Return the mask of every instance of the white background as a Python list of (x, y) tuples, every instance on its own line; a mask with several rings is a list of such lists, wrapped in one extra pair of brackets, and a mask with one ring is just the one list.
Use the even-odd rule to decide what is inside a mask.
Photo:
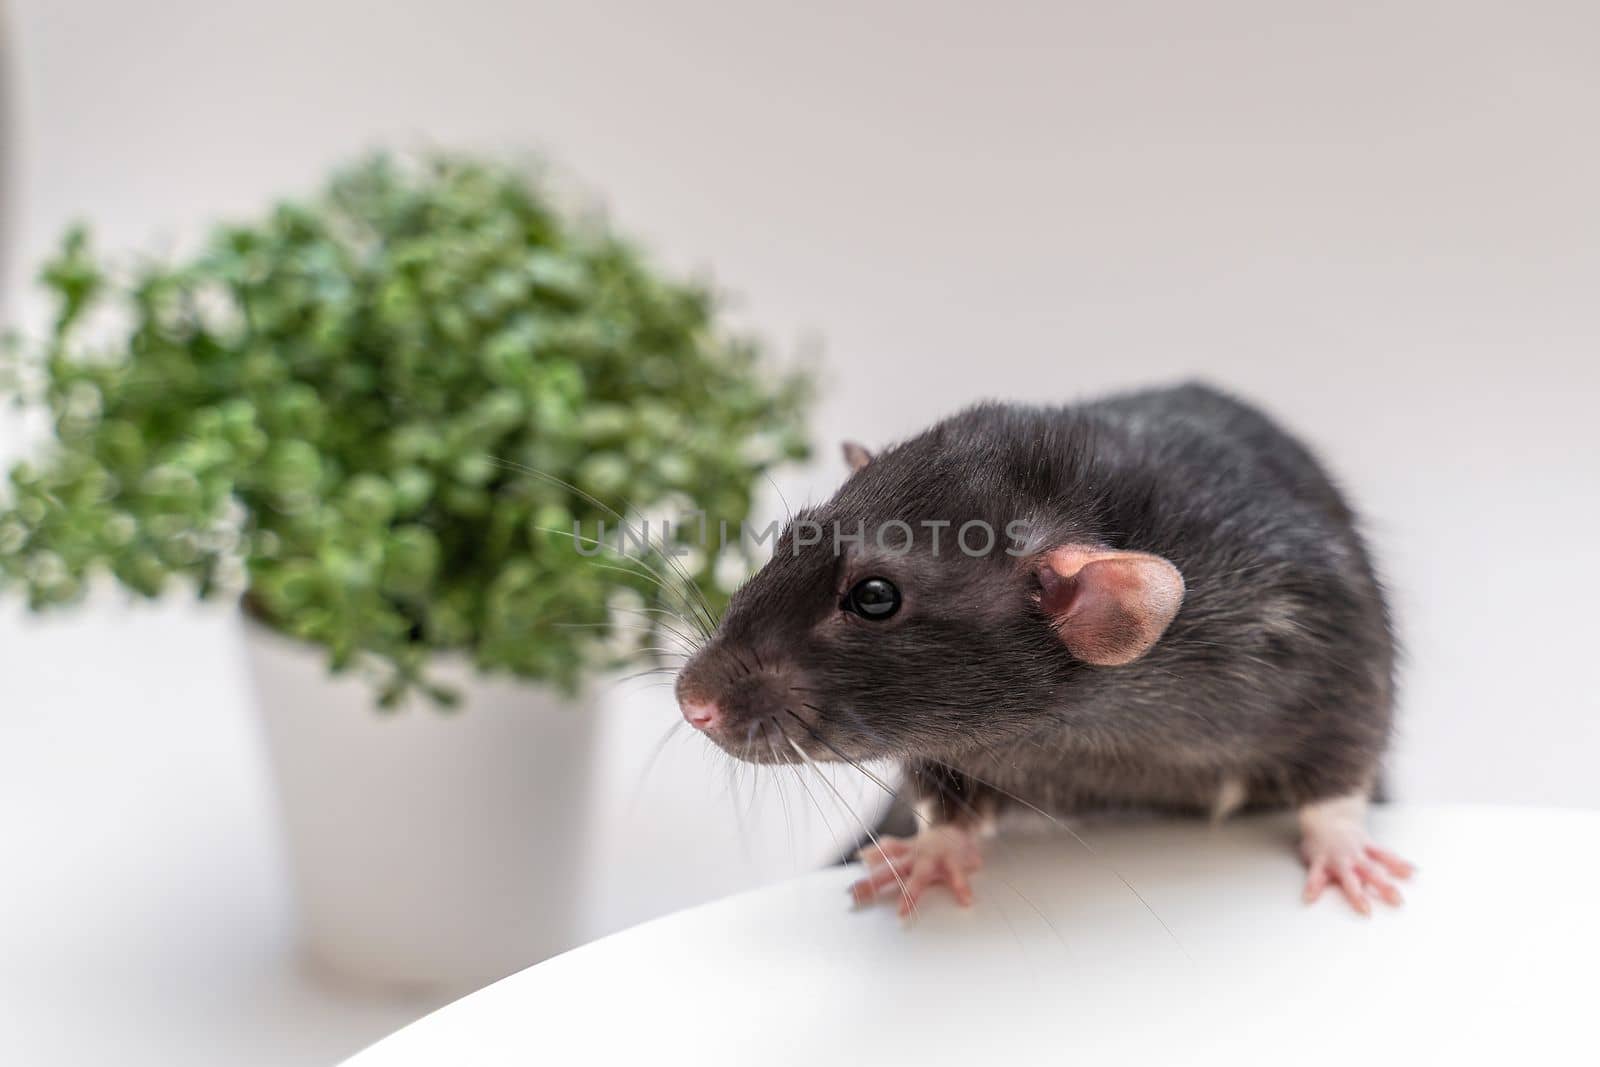
[[(246, 215), (366, 146), (432, 144), (547, 153), (674, 266), (711, 272), (736, 297), (738, 314), (792, 353), (821, 338), (823, 462), (785, 482), (789, 498), (824, 495), (839, 478), (831, 442), (845, 435), (880, 444), (982, 396), (1052, 401), (1197, 374), (1258, 400), (1317, 445), (1367, 516), (1409, 651), (1393, 786), (1401, 799), (1600, 805), (1600, 704), (1588, 668), (1596, 645), (1594, 531), (1600, 523), (1600, 433), (1590, 408), (1600, 391), (1600, 11), (1585, 2), (1283, 5), (1255, 2), (773, 4), (444, 0), (111, 3), (107, 0), (12, 0), (4, 27), (10, 72), (2, 270), (9, 306), (22, 307), (21, 281), (70, 217), (89, 217), (109, 247), (167, 248), (216, 215)], [(230, 626), (181, 605), (129, 611), (107, 596), (83, 613), (42, 622), (0, 609), (0, 881), (22, 891), (0, 914), (0, 987), (36, 1019), (23, 1036), (38, 1063), (54, 1040), (85, 1050), (93, 1032), (56, 1029), (65, 988), (145, 1029), (155, 1062), (252, 1046), (267, 1060), (319, 1062), (375, 1036), (405, 1012), (355, 999), (327, 1001), (278, 970), (286, 924), (268, 792)], [(726, 840), (725, 813), (664, 797), (677, 836), (623, 873), (613, 923), (684, 903), (671, 852)], [(689, 750), (652, 788), (695, 796), (702, 764)], [(628, 713), (654, 738), (673, 715), (661, 690)], [(9, 413), (0, 422), (0, 453), (15, 454), (26, 431)], [(619, 782), (636, 766), (637, 738), (618, 737)]]

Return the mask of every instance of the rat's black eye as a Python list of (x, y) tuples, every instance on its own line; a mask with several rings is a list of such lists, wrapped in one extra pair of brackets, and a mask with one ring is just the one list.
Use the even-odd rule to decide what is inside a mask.
[(873, 577), (858, 582), (846, 595), (843, 608), (867, 620), (882, 621), (894, 615), (901, 607), (901, 595), (898, 589), (886, 579)]

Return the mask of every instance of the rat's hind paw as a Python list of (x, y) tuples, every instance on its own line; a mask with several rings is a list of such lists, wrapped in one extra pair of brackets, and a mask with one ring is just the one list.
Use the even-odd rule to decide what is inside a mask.
[(1401, 894), (1389, 878), (1406, 879), (1413, 873), (1413, 866), (1394, 853), (1373, 844), (1362, 823), (1360, 808), (1341, 802), (1302, 808), (1300, 819), (1303, 834), (1300, 850), (1308, 870), (1303, 899), (1309, 904), (1317, 900), (1330, 885), (1336, 886), (1352, 907), (1363, 916), (1371, 913), (1370, 895), (1393, 907), (1402, 904)]
[(946, 883), (959, 904), (969, 906), (974, 900), (968, 876), (981, 866), (982, 859), (977, 834), (953, 825), (941, 825), (925, 829), (912, 838), (881, 837), (876, 844), (863, 849), (857, 856), (867, 864), (867, 875), (851, 886), (852, 897), (858, 905), (870, 904), (891, 892), (900, 897), (899, 914), (904, 917), (913, 913), (920, 898), (931, 886)]

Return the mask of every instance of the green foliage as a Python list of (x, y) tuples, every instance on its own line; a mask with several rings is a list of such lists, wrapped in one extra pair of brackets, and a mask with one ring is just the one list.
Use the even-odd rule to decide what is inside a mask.
[[(97, 571), (151, 598), (184, 578), (203, 596), (244, 585), (249, 606), (276, 628), (327, 647), (335, 670), (363, 661), (383, 663), (381, 701), (390, 705), (419, 683), (429, 650), (464, 650), (480, 665), (572, 688), (630, 623), (613, 618), (618, 599), (682, 611), (682, 603), (640, 570), (579, 555), (571, 533), (575, 519), (591, 537), (608, 514), (585, 494), (626, 509), (687, 500), (734, 525), (748, 515), (754, 490), (772, 464), (806, 454), (801, 420), (810, 392), (801, 377), (774, 378), (752, 343), (720, 330), (708, 290), (656, 274), (633, 248), (602, 228), (566, 219), (523, 173), (453, 156), (414, 160), (379, 156), (338, 175), (315, 200), (283, 203), (257, 224), (219, 227), (198, 255), (177, 263), (145, 263), (122, 275), (93, 253), (86, 231), (73, 230), (40, 275), (58, 310), (46, 338), (0, 359), (0, 387), (23, 395), (29, 363), (55, 432), (44, 455), (14, 467), (0, 513), (0, 585), (22, 589), (34, 609), (76, 601)], [(721, 596), (710, 555), (689, 562), (693, 583), (714, 604)]]

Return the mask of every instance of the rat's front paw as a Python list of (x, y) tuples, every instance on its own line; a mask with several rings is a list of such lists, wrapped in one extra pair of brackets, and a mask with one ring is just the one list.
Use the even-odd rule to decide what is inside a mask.
[(857, 856), (867, 864), (867, 875), (851, 886), (851, 894), (858, 905), (872, 903), (890, 892), (900, 897), (899, 914), (904, 917), (912, 913), (923, 894), (934, 885), (947, 884), (959, 905), (970, 906), (973, 896), (968, 876), (981, 866), (982, 859), (977, 834), (954, 825), (941, 825), (925, 829), (912, 838), (881, 837), (876, 844), (862, 850)]
[(1304, 893), (1305, 903), (1315, 902), (1330, 885), (1336, 886), (1352, 907), (1363, 916), (1371, 913), (1370, 895), (1394, 907), (1402, 903), (1401, 893), (1389, 879), (1406, 879), (1413, 871), (1412, 865), (1394, 853), (1373, 843), (1364, 827), (1360, 807), (1344, 801), (1305, 807), (1300, 814), (1302, 832), (1301, 853), (1308, 870)]

